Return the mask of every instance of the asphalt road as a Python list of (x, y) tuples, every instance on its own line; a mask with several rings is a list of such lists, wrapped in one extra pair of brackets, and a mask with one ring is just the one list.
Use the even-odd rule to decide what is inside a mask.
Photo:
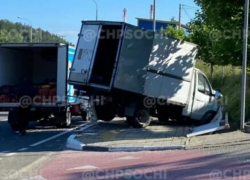
[[(210, 151), (197, 149), (185, 151), (137, 152), (118, 152), (114, 153), (102, 152), (92, 152), (76, 151), (66, 150), (65, 145), (66, 141), (70, 134), (78, 132), (76, 128), (85, 125), (80, 118), (74, 118), (71, 129), (57, 129), (53, 127), (40, 127), (33, 123), (29, 127), (27, 135), (23, 136), (17, 134), (11, 130), (6, 120), (6, 115), (0, 115), (0, 180), (95, 180), (99, 179), (116, 180), (154, 179), (161, 180), (172, 179), (176, 180), (181, 179), (185, 180), (196, 179), (209, 179), (213, 180), (224, 179), (250, 179), (250, 162), (239, 160), (239, 157), (247, 158), (240, 151), (243, 147), (238, 144), (234, 156), (221, 151), (226, 148), (228, 149), (232, 146), (221, 147), (212, 153)], [(250, 151), (244, 151), (245, 154)]]
[(66, 141), (70, 134), (74, 133), (78, 130), (74, 128), (80, 127), (85, 123), (79, 118), (73, 118), (72, 126), (68, 129), (57, 129), (54, 127), (42, 127), (35, 123), (30, 123), (26, 136), (23, 136), (16, 133), (10, 128), (8, 123), (6, 114), (1, 113), (0, 116), (0, 180), (11, 179), (15, 179), (17, 180), (26, 179), (37, 175), (41, 167), (42, 167), (52, 159), (65, 150), (65, 145)]

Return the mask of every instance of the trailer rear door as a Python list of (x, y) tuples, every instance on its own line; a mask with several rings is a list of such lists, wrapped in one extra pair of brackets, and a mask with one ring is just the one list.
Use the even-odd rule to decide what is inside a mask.
[(74, 82), (76, 84), (87, 84), (89, 79), (90, 74), (90, 70), (92, 65), (96, 49), (101, 27), (100, 25), (87, 25), (83, 24), (79, 40), (78, 41), (77, 51), (74, 58), (73, 65), (71, 69), (69, 80), (70, 82)]
[(57, 96), (60, 97), (59, 101), (63, 101), (63, 102), (67, 100), (66, 98), (67, 92), (67, 81), (68, 63), (68, 45), (59, 45), (57, 53), (58, 53), (57, 58), (58, 56), (57, 63), (58, 61), (57, 74)]

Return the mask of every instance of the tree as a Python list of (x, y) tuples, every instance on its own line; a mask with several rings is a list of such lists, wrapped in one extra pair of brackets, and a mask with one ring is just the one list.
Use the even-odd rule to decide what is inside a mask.
[[(7, 20), (0, 20), (0, 43), (19, 42), (30, 42), (30, 26), (24, 25), (20, 23), (13, 23)], [(70, 43), (56, 35), (51, 33), (47, 31), (45, 31), (39, 28), (37, 29), (34, 28), (32, 29), (33, 33), (33, 42), (60, 43), (68, 44), (72, 45), (74, 44)]]
[(244, 12), (244, 2), (241, 0), (227, 1), (229, 0), (195, 0), (196, 4), (201, 7), (201, 11), (196, 13), (196, 17), (190, 24), (191, 32), (190, 36), (191, 40), (195, 43), (200, 46), (199, 53), (199, 58), (204, 61), (208, 63), (222, 65), (232, 64), (237, 66), (241, 65), (242, 59), (242, 48), (243, 40), (242, 35)]
[(185, 32), (181, 27), (181, 29), (177, 27), (169, 26), (165, 29), (161, 29), (161, 33), (165, 36), (176, 39), (181, 40), (186, 40), (187, 38), (187, 36)]

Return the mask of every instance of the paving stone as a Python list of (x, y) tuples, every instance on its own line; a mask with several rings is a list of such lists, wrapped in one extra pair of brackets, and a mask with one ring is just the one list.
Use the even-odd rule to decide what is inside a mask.
[[(88, 144), (99, 146), (125, 147), (132, 147), (137, 146), (135, 147), (146, 146), (170, 146), (172, 142), (177, 145), (181, 145), (185, 144), (187, 138), (185, 137), (186, 133), (189, 128), (188, 127), (184, 127), (169, 125), (164, 125), (158, 124), (154, 121), (153, 125), (145, 129), (137, 129), (129, 128), (125, 122), (118, 120), (116, 120), (109, 123), (105, 122), (98, 122), (98, 124), (90, 129), (84, 131), (81, 136), (77, 138), (79, 140)], [(201, 143), (199, 139), (195, 139), (191, 142)], [(97, 133), (94, 135), (88, 135), (85, 133)]]

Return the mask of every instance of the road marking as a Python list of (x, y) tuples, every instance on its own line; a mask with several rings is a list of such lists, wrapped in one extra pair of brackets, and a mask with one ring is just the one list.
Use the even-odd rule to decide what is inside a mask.
[(89, 136), (93, 135), (96, 135), (98, 133), (82, 133), (85, 135), (91, 135)]
[(41, 176), (36, 176), (34, 177), (29, 178), (27, 179), (21, 179), (24, 180), (47, 180)]
[(25, 151), (29, 149), (30, 148), (23, 148), (21, 149), (17, 150), (19, 151)]
[(2, 159), (4, 158), (0, 158), (0, 162)]
[(85, 127), (83, 128), (86, 129), (95, 124), (93, 124), (85, 123), (87, 124), (83, 124), (71, 129), (70, 129), (66, 131), (51, 137), (41, 141), (33, 144), (29, 146), (33, 147), (37, 146), (49, 141), (61, 136), (62, 136), (81, 127)]
[(38, 169), (33, 169), (39, 167), (39, 165), (40, 165), (46, 161), (48, 159), (53, 156), (52, 155), (56, 153), (52, 152), (49, 152), (51, 153), (46, 154), (40, 158), (36, 161), (32, 163), (25, 167), (24, 167), (18, 171), (17, 171), (13, 174), (12, 174), (4, 179), (4, 180), (15, 179), (20, 179), (20, 176), (24, 174), (25, 175), (26, 175), (32, 172), (34, 172)]
[(127, 160), (140, 159), (139, 157), (129, 156), (124, 157), (118, 158), (118, 160)]
[(8, 157), (18, 154), (16, 153), (9, 153), (4, 156)]
[(93, 169), (91, 170), (98, 169), (98, 167), (90, 165), (84, 165), (86, 166), (74, 167), (76, 168), (67, 169), (68, 171), (79, 170), (88, 170)]

